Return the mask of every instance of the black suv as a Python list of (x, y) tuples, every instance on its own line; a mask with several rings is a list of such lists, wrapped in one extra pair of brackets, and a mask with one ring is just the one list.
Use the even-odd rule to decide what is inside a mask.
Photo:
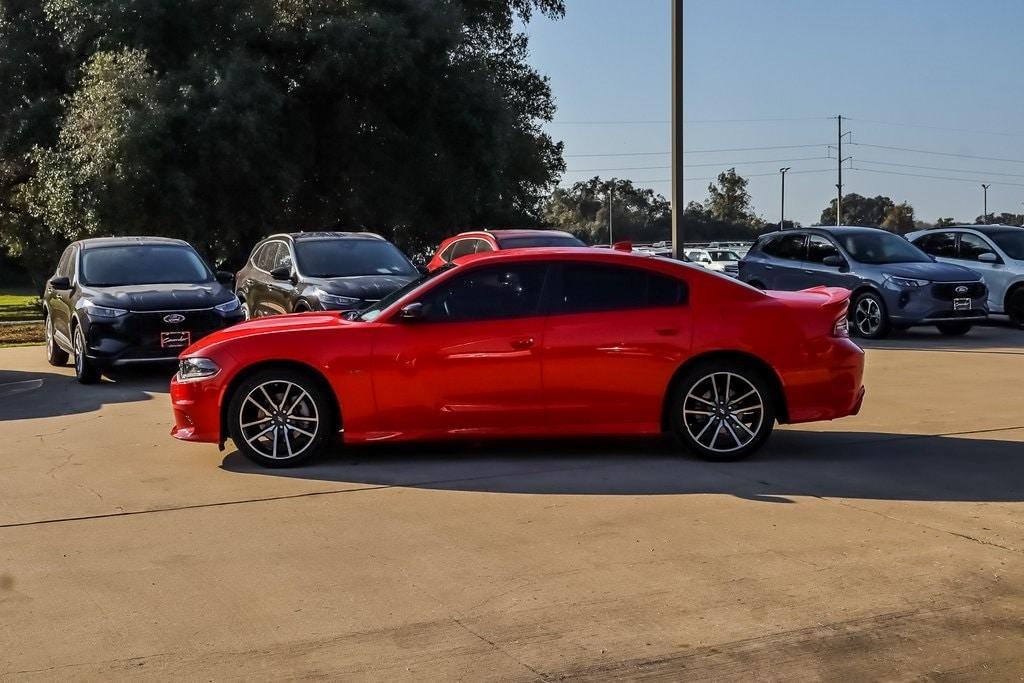
[(247, 317), (253, 317), (319, 310), (358, 310), (375, 302), (420, 276), (419, 271), (399, 249), (378, 235), (364, 232), (306, 232), (274, 235), (257, 244), (245, 265), (236, 275), (236, 291)]
[(92, 238), (68, 245), (43, 293), (47, 354), (50, 364), (61, 367), (73, 355), (76, 375), (81, 384), (97, 382), (104, 370), (120, 365), (178, 360), (179, 353), (197, 339), (243, 319), (240, 303), (225, 284), (231, 283), (231, 273), (213, 273), (192, 246), (180, 240), (152, 237)]

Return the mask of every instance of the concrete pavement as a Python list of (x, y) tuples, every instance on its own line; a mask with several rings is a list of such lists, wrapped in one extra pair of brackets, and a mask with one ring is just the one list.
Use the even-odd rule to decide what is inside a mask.
[(746, 678), (974, 678), (1019, 680), (1024, 664), (1024, 332), (989, 326), (954, 341), (920, 331), (874, 344), (868, 353), (868, 397), (860, 417), (778, 431), (761, 454), (745, 463), (707, 464), (678, 456), (657, 442), (498, 444), (485, 446), (342, 450), (330, 459), (284, 472), (257, 469), (234, 452), (172, 441), (165, 373), (136, 373), (93, 387), (77, 386), (69, 369), (50, 368), (36, 346), (0, 351), (0, 678), (170, 678), (335, 677), (375, 679)]

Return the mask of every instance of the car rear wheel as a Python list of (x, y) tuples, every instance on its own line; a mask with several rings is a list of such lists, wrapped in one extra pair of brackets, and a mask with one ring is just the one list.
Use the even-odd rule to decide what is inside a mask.
[(86, 355), (86, 341), (81, 325), (76, 325), (73, 334), (74, 360), (76, 378), (80, 384), (93, 384), (97, 382), (101, 379), (101, 372)]
[(670, 407), (670, 425), (675, 435), (686, 448), (702, 459), (714, 461), (730, 461), (742, 459), (757, 450), (773, 431), (775, 415), (772, 388), (761, 372), (742, 363), (715, 362), (701, 364), (691, 370), (676, 384)]
[(318, 384), (306, 374), (286, 369), (272, 369), (260, 372), (245, 380), (233, 394), (228, 411), (229, 431), (235, 444), (242, 453), (258, 464), (269, 467), (286, 467), (296, 465), (322, 452), (337, 432), (331, 402)]
[(70, 355), (58, 345), (55, 338), (52, 318), (47, 314), (45, 322), (45, 338), (47, 355), (47, 359), (50, 365), (58, 367), (62, 367), (66, 365)]
[(880, 339), (886, 337), (890, 328), (885, 304), (879, 295), (873, 292), (864, 292), (856, 297), (850, 309), (851, 330), (858, 336), (868, 339)]
[(1024, 329), (1024, 287), (1018, 287), (1008, 298), (1006, 310), (1010, 318), (1012, 324), (1019, 328)]
[(972, 329), (972, 323), (966, 322), (945, 322), (941, 323), (937, 323), (936, 326), (940, 333), (947, 336), (958, 336), (966, 334)]

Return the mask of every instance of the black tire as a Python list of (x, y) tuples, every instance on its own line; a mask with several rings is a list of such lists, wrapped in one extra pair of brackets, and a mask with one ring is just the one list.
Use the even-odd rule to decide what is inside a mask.
[(946, 336), (959, 336), (967, 334), (972, 328), (973, 324), (969, 322), (943, 322), (941, 323), (937, 323), (936, 326), (940, 333)]
[(887, 336), (891, 328), (885, 304), (880, 295), (872, 291), (865, 291), (855, 297), (850, 306), (849, 319), (851, 332), (860, 337), (867, 339), (881, 339)]
[(249, 320), (252, 316), (250, 308), (245, 299), (240, 299), (241, 308), (243, 316), (243, 320)]
[[(669, 402), (668, 426), (681, 445), (701, 459), (720, 462), (739, 460), (748, 456), (760, 448), (773, 430), (775, 419), (775, 390), (762, 371), (746, 363), (725, 360), (701, 363), (688, 370), (673, 386)], [(734, 401), (735, 405), (727, 404), (727, 400)]]
[[(235, 390), (230, 400), (227, 415), (229, 433), (238, 450), (255, 463), (267, 467), (288, 467), (297, 465), (323, 452), (337, 437), (337, 422), (333, 403), (317, 381), (309, 374), (285, 368), (270, 368), (256, 373), (243, 381)], [(267, 425), (271, 427), (273, 436), (260, 435)]]
[(85, 354), (85, 336), (80, 325), (75, 324), (73, 332), (73, 343), (75, 351), (74, 359), (75, 363), (75, 372), (78, 382), (83, 385), (94, 384), (100, 381), (102, 372), (96, 366)]
[(1006, 305), (1006, 311), (1012, 324), (1020, 329), (1024, 329), (1024, 285), (1014, 290), (1008, 298)]
[(53, 331), (53, 325), (51, 317), (48, 313), (45, 318), (45, 330), (47, 361), (51, 366), (60, 367), (66, 366), (69, 359), (69, 354), (60, 347), (55, 338)]

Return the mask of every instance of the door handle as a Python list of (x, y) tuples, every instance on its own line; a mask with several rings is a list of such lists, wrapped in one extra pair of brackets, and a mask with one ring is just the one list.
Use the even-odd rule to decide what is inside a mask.
[(764, 267), (767, 270), (773, 270), (775, 266), (766, 264)]
[(815, 271), (807, 269), (806, 268), (803, 272), (806, 274), (814, 274)]
[(511, 341), (511, 345), (514, 349), (519, 350), (525, 350), (533, 347), (535, 343), (534, 338), (530, 337), (524, 337), (526, 338), (521, 338)]

